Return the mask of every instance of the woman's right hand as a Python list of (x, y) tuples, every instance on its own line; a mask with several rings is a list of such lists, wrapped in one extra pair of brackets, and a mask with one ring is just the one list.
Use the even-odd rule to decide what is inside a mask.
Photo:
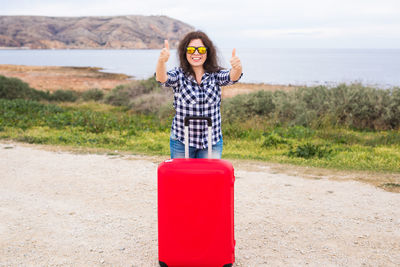
[(168, 60), (170, 55), (169, 46), (168, 40), (164, 40), (164, 47), (161, 51), (159, 58), (159, 62), (160, 61), (164, 63), (166, 63)]

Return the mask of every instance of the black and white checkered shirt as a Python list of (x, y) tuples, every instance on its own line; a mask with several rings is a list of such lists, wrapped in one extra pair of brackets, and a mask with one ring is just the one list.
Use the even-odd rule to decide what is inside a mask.
[[(213, 73), (204, 73), (200, 86), (192, 75), (186, 75), (181, 67), (177, 67), (167, 72), (168, 80), (164, 83), (160, 83), (164, 86), (173, 88), (174, 96), (174, 106), (176, 113), (172, 123), (171, 133), (180, 141), (184, 143), (184, 118), (188, 116), (212, 117), (212, 142), (214, 146), (219, 141), (222, 136), (221, 125), (221, 115), (220, 111), (221, 99), (221, 86), (232, 85), (238, 81), (230, 81), (230, 70), (223, 70)], [(203, 149), (208, 147), (207, 134), (208, 134), (206, 121), (191, 121), (189, 127), (189, 146), (195, 147), (199, 149)]]

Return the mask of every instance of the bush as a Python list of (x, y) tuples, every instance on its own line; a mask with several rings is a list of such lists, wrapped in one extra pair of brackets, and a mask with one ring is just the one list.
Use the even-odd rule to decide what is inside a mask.
[(127, 86), (125, 85), (120, 85), (116, 87), (110, 92), (110, 93), (105, 96), (105, 103), (117, 106), (128, 106), (130, 101), (131, 96), (132, 98), (131, 92)]
[(338, 124), (353, 127), (359, 129), (388, 129), (394, 126), (398, 128), (399, 124), (390, 126), (391, 116), (393, 115), (390, 111), (390, 104), (393, 100), (391, 93), (391, 91), (367, 87), (365, 87), (359, 84), (354, 84), (349, 86), (342, 84), (332, 89), (333, 100), (331, 104), (331, 112), (336, 114)]
[(394, 129), (399, 128), (400, 122), (400, 87), (394, 87), (390, 92), (390, 101), (387, 107), (389, 114), (387, 121), (389, 128)]
[(233, 121), (247, 119), (256, 116), (261, 116), (268, 117), (273, 110), (274, 112), (275, 106), (273, 100), (273, 96), (272, 92), (266, 91), (260, 91), (251, 94), (239, 95), (229, 99), (224, 100), (222, 111), (223, 116), (229, 121)]
[(88, 101), (92, 100), (94, 101), (98, 101), (102, 100), (104, 96), (104, 92), (102, 90), (95, 88), (97, 89), (91, 89), (83, 92), (81, 96), (84, 101)]
[(78, 93), (74, 91), (70, 90), (58, 90), (51, 94), (51, 99), (52, 101), (69, 102), (75, 102), (78, 98)]
[(400, 88), (395, 88), (388, 90), (367, 87), (360, 84), (341, 84), (330, 89), (325, 86), (299, 88), (288, 92), (283, 91), (267, 92), (260, 91), (246, 95), (239, 95), (224, 101), (222, 112), (223, 118), (228, 122), (241, 121), (256, 117), (261, 117), (270, 126), (300, 126), (313, 128), (343, 126), (358, 129), (383, 130), (394, 129), (400, 129)]
[(43, 100), (47, 100), (51, 97), (48, 92), (39, 91), (30, 87), (28, 84), (17, 78), (11, 78), (0, 75), (0, 98), (7, 99), (20, 99)]
[(141, 80), (139, 83), (139, 87), (142, 91), (144, 94), (149, 93), (154, 91), (158, 91), (161, 90), (162, 86), (157, 82), (154, 76), (151, 77), (145, 80)]
[(173, 96), (170, 90), (166, 90), (163, 92), (156, 92), (139, 96), (134, 99), (130, 102), (129, 107), (133, 110), (145, 114), (157, 114), (162, 117), (168, 116), (174, 113), (172, 101)]
[(288, 153), (288, 156), (293, 157), (299, 157), (307, 159), (314, 157), (323, 158), (323, 157), (327, 157), (331, 155), (333, 151), (329, 146), (325, 145), (318, 145), (310, 143), (307, 142), (307, 143), (299, 145), (295, 148), (291, 147)]
[(130, 106), (130, 104), (136, 97), (153, 92), (161, 91), (161, 87), (155, 79), (156, 78), (152, 77), (146, 80), (136, 81), (131, 82), (130, 84), (117, 86), (105, 97), (105, 102), (112, 105), (121, 106)]
[(281, 137), (281, 136), (274, 132), (272, 132), (268, 134), (265, 133), (264, 136), (262, 143), (262, 147), (269, 147), (273, 146), (276, 147), (280, 144), (287, 144), (288, 142), (287, 140)]

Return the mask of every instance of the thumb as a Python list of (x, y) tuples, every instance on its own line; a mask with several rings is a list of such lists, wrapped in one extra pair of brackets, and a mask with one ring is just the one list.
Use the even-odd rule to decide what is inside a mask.
[(233, 48), (232, 53), (232, 57), (235, 57), (236, 55), (236, 48)]
[(164, 45), (167, 50), (169, 50), (169, 45), (168, 40), (164, 40)]

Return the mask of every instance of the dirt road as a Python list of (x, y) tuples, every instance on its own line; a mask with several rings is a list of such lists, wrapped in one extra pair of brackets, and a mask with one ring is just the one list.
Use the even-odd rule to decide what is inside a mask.
[[(146, 157), (71, 153), (54, 148), (50, 151), (41, 147), (2, 142), (0, 146), (0, 266), (157, 266), (157, 165), (161, 159)], [(333, 181), (326, 178), (316, 180), (277, 173), (266, 164), (248, 168), (236, 167), (235, 208), (236, 266), (400, 266), (400, 194), (387, 192), (355, 181)]]

